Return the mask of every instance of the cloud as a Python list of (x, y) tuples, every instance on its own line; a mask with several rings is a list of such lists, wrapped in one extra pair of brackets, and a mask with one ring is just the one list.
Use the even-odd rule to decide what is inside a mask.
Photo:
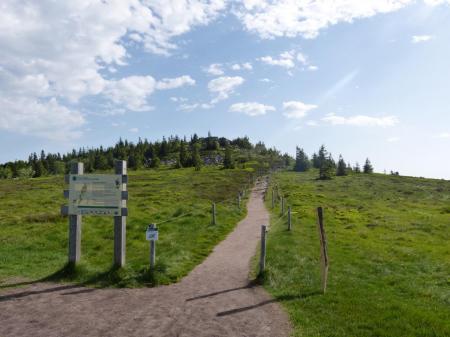
[(450, 132), (442, 132), (444, 133), (440, 133), (437, 137), (443, 139), (450, 139)]
[(394, 136), (395, 137), (391, 137), (386, 140), (388, 142), (392, 142), (390, 143), (395, 142), (396, 142), (400, 141), (400, 137)]
[(130, 132), (134, 133), (138, 133), (139, 131), (140, 130), (136, 127), (132, 127), (134, 128), (130, 128), (129, 131)]
[(272, 83), (273, 81), (267, 78), (263, 78), (258, 81), (262, 82), (267, 83)]
[(254, 117), (255, 116), (265, 115), (268, 111), (275, 111), (275, 108), (273, 106), (261, 104), (256, 102), (246, 102), (244, 103), (236, 103), (230, 106), (229, 111), (232, 112), (238, 112), (246, 114), (246, 115)]
[[(154, 81), (148, 76), (143, 76), (144, 89), (133, 85), (137, 79), (132, 77), (111, 80), (106, 77), (116, 72), (119, 67), (127, 65), (130, 55), (126, 50), (130, 45), (141, 47), (150, 52), (168, 55), (177, 48), (172, 39), (189, 31), (194, 27), (209, 24), (225, 8), (226, 2), (222, 0), (141, 1), (137, 0), (105, 1), (57, 1), (47, 0), (18, 2), (14, 0), (3, 0), (0, 15), (0, 97), (2, 114), (13, 114), (22, 109), (33, 109), (19, 112), (21, 116), (39, 113), (42, 120), (49, 120), (56, 110), (64, 111), (63, 116), (74, 114), (76, 119), (80, 117), (73, 108), (83, 97), (100, 95), (133, 110), (139, 110), (148, 108), (143, 100), (154, 90)], [(23, 133), (25, 129), (31, 134), (47, 137), (59, 136), (58, 128), (48, 129), (41, 123), (32, 123), (32, 118), (23, 120), (23, 125), (9, 124), (9, 130)], [(122, 87), (132, 96), (129, 98), (119, 92)], [(53, 107), (49, 110), (41, 108), (49, 105)]]
[(222, 68), (222, 64), (218, 63), (213, 63), (215, 64), (211, 64), (208, 68), (204, 69), (208, 74), (215, 76), (219, 76), (224, 74), (224, 72)]
[(318, 67), (317, 66), (311, 65), (312, 66), (308, 66), (308, 70), (313, 71), (317, 71), (318, 69)]
[(434, 39), (434, 36), (428, 35), (416, 35), (412, 36), (411, 42), (415, 44), (425, 42), (432, 41), (430, 40)]
[(54, 98), (44, 101), (39, 101), (21, 97), (13, 99), (4, 98), (0, 96), (0, 129), (8, 131), (18, 132), (25, 135), (33, 134), (42, 137), (60, 141), (79, 138), (81, 134), (80, 127), (86, 123), (84, 116), (79, 112), (75, 110), (71, 110), (64, 106), (60, 105), (58, 101)]
[(269, 39), (277, 37), (292, 37), (301, 36), (305, 38), (315, 38), (319, 33), (323, 29), (341, 22), (352, 22), (356, 19), (364, 18), (373, 16), (379, 13), (388, 13), (399, 9), (411, 3), (413, 0), (379, 0), (375, 1), (321, 0), (280, 0), (276, 1), (270, 0), (242, 0), (235, 11), (236, 15), (242, 22), (246, 30), (259, 35), (262, 39)]
[(291, 119), (300, 119), (306, 116), (309, 111), (317, 108), (317, 105), (307, 104), (304, 103), (299, 101), (289, 101), (287, 102), (283, 102), (283, 110), (284, 110), (283, 114), (286, 118)]
[(214, 104), (220, 101), (228, 98), (230, 94), (232, 94), (237, 87), (243, 84), (245, 80), (241, 76), (230, 77), (224, 76), (226, 77), (221, 77), (211, 80), (208, 84), (208, 90), (213, 94), (218, 95), (210, 103)]
[(156, 82), (152, 76), (131, 76), (115, 81), (110, 81), (108, 82), (104, 91), (104, 95), (117, 105), (123, 105), (130, 110), (135, 111), (140, 111), (151, 110), (151, 107), (147, 103), (147, 98), (152, 94), (155, 89)]
[(333, 125), (340, 125), (363, 126), (371, 126), (388, 127), (395, 126), (399, 121), (396, 116), (374, 117), (362, 115), (351, 116), (349, 117), (339, 116), (332, 113), (325, 116), (322, 121), (329, 123)]
[(252, 64), (249, 62), (244, 62), (246, 63), (238, 64), (238, 63), (231, 65), (231, 69), (236, 71), (241, 70), (252, 70), (253, 68)]
[(307, 120), (305, 124), (309, 126), (317, 126), (318, 124), (317, 122), (313, 120), (309, 120), (308, 122)]
[(156, 89), (161, 90), (173, 89), (181, 87), (187, 85), (187, 86), (191, 86), (195, 85), (196, 81), (189, 76), (188, 75), (184, 75), (176, 78), (165, 78), (160, 81), (159, 80), (156, 84)]
[(170, 100), (174, 102), (184, 102), (188, 100), (187, 98), (181, 97), (170, 97)]
[(280, 54), (278, 59), (276, 59), (271, 56), (265, 56), (258, 59), (259, 60), (264, 63), (269, 65), (278, 66), (288, 69), (296, 67), (295, 66), (294, 58), (295, 56), (293, 51), (287, 51)]

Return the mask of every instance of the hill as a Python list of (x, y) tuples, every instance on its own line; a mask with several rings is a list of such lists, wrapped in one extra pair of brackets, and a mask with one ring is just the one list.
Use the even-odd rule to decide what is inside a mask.
[[(277, 173), (272, 178), (272, 186), (278, 186), (288, 205), (292, 207), (293, 231), (287, 231), (286, 216), (280, 218), (280, 202), (272, 211), (272, 226), (268, 236), (267, 259), (267, 272), (264, 279), (264, 286), (286, 307), (295, 328), (294, 336), (450, 336), (450, 330), (450, 209), (450, 181), (375, 174), (353, 174), (328, 180), (317, 180), (318, 173), (313, 170), (304, 173), (288, 172)], [(316, 209), (319, 205), (324, 207), (325, 223), (330, 264), (327, 293), (321, 295), (319, 259), (320, 255), (318, 231), (316, 227)], [(266, 202), (271, 209), (270, 190)]]

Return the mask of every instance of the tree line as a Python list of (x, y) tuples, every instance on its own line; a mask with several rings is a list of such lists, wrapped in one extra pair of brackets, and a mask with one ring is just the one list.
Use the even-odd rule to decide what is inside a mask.
[(326, 149), (323, 144), (319, 149), (317, 153), (313, 153), (311, 160), (302, 148), (296, 147), (296, 154), (294, 170), (298, 172), (303, 172), (307, 171), (311, 168), (314, 168), (318, 169), (319, 179), (324, 180), (332, 179), (333, 176), (345, 176), (352, 172), (355, 173), (361, 173), (369, 174), (373, 173), (373, 167), (368, 157), (362, 167), (357, 163), (352, 167), (350, 163), (346, 163), (341, 154), (337, 162), (337, 163)]
[(113, 169), (115, 160), (127, 160), (129, 169), (134, 170), (145, 168), (158, 168), (161, 164), (169, 165), (174, 168), (193, 167), (199, 171), (203, 165), (221, 165), (226, 169), (231, 169), (238, 165), (242, 165), (247, 162), (258, 160), (266, 162), (271, 167), (283, 167), (290, 164), (293, 159), (287, 154), (282, 155), (276, 148), (266, 148), (265, 144), (261, 142), (252, 145), (248, 137), (240, 137), (230, 140), (224, 137), (214, 137), (209, 132), (207, 137), (200, 137), (196, 134), (192, 135), (189, 140), (185, 137), (181, 138), (177, 136), (164, 137), (160, 140), (152, 142), (140, 139), (135, 143), (120, 139), (114, 146), (107, 147), (87, 148), (74, 149), (70, 152), (62, 155), (58, 153), (45, 153), (43, 149), (40, 154), (32, 153), (27, 160), (18, 160), (0, 165), (0, 178), (40, 177), (44, 176), (68, 173), (71, 161), (80, 161), (84, 163), (84, 169), (87, 174), (96, 171), (104, 171)]

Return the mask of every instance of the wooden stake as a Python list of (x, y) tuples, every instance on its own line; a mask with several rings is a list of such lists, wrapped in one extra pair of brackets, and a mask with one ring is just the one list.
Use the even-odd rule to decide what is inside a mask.
[(329, 263), (327, 251), (327, 243), (323, 220), (323, 211), (322, 207), (318, 207), (317, 211), (318, 213), (318, 220), (317, 224), (318, 226), (319, 236), (321, 248), (321, 261), (322, 283), (322, 290), (324, 294), (326, 292), (327, 282), (327, 280)]
[(265, 268), (266, 248), (266, 232), (267, 234), (266, 227), (267, 229), (266, 225), (262, 225), (261, 228), (261, 243), (260, 262), (260, 275), (264, 274)]
[[(82, 215), (69, 215), (69, 253), (68, 259), (70, 264), (76, 264), (80, 261), (81, 253), (81, 244), (82, 222)], [(81, 161), (77, 163), (72, 163), (70, 169), (70, 173), (73, 174), (84, 175), (84, 165)]]
[(215, 203), (212, 203), (212, 225), (216, 225), (216, 207)]
[(288, 209), (288, 230), (291, 231), (291, 227), (292, 223), (291, 218), (291, 206), (289, 206)]

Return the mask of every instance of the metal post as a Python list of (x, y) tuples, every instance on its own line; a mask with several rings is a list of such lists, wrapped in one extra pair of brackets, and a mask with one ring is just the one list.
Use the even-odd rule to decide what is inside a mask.
[(212, 224), (215, 225), (216, 225), (216, 204), (214, 203), (212, 203)]
[(291, 214), (291, 206), (289, 206), (288, 209), (288, 229), (290, 232), (292, 227)]
[[(69, 255), (68, 259), (70, 264), (75, 264), (80, 261), (81, 251), (81, 244), (82, 222), (82, 215), (69, 215)], [(70, 172), (72, 174), (84, 175), (84, 166), (82, 162), (76, 163), (71, 163)]]
[(262, 225), (261, 228), (261, 243), (260, 262), (260, 275), (264, 274), (265, 268), (266, 248), (266, 225)]
[[(125, 265), (126, 249), (126, 216), (119, 215), (114, 217), (114, 264), (118, 267), (122, 267)], [(123, 176), (127, 174), (127, 165), (126, 161), (115, 161), (115, 174)], [(123, 182), (122, 191), (127, 191), (127, 184)], [(126, 209), (127, 202), (126, 200), (122, 200), (122, 207)]]

